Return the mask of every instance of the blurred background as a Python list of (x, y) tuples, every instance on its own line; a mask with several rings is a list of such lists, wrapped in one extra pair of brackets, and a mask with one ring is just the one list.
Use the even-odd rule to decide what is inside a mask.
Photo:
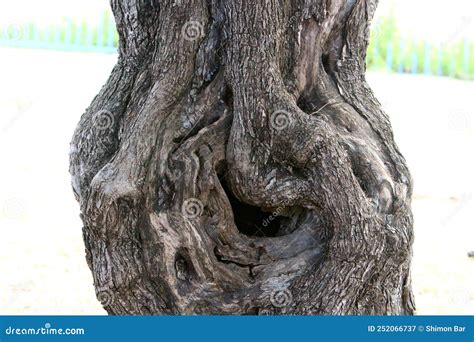
[[(0, 314), (106, 314), (95, 297), (92, 278), (86, 263), (78, 207), (71, 190), (68, 169), (69, 142), (79, 118), (106, 80), (116, 60), (117, 36), (108, 0), (17, 0), (0, 0)], [(474, 140), (474, 2), (470, 0), (433, 1), (427, 0), (381, 0), (374, 19), (367, 59), (369, 82), (392, 121), (396, 140), (406, 158), (415, 182), (413, 209), (415, 217), (415, 240), (412, 279), (419, 314), (474, 314), (474, 258), (467, 255), (474, 250), (473, 202)]]

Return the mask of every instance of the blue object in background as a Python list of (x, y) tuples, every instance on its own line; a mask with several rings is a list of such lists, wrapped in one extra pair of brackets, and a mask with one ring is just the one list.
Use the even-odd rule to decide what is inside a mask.
[(387, 46), (387, 50), (386, 65), (388, 70), (393, 70), (393, 46), (392, 42), (389, 42)]
[[(415, 40), (410, 40), (398, 34), (396, 28), (376, 23), (372, 27), (371, 42), (373, 48), (369, 57), (374, 67), (380, 67), (382, 63), (384, 69), (401, 73), (408, 72), (415, 74), (421, 72), (427, 75), (442, 75), (474, 79), (474, 59), (471, 59), (471, 49), (473, 45), (467, 37), (461, 41), (456, 42), (452, 39), (434, 46), (426, 41), (422, 46)], [(92, 23), (81, 18), (63, 18), (58, 25), (39, 28), (34, 22), (23, 25), (9, 25), (0, 28), (0, 46), (34, 48), (112, 53), (117, 52), (118, 39), (113, 16), (110, 11), (104, 11), (97, 23)]]
[(418, 58), (416, 53), (414, 51), (412, 55), (411, 66), (411, 72), (412, 74), (416, 74), (418, 69)]
[(424, 62), (424, 73), (425, 75), (429, 75), (431, 74), (430, 57), (431, 48), (429, 43), (427, 41), (424, 46), (424, 57), (425, 55)]
[(117, 34), (113, 18), (108, 12), (104, 12), (98, 23), (94, 25), (90, 23), (86, 23), (80, 18), (63, 18), (58, 24), (40, 28), (33, 22), (22, 25), (14, 25), (10, 24), (0, 28), (0, 46), (10, 47), (31, 48), (37, 48), (61, 50), (83, 51), (113, 53), (117, 52)]

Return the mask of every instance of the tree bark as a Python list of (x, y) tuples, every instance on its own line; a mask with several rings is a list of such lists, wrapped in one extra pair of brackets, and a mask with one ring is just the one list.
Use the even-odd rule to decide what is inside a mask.
[(395, 314), (414, 314), (410, 277), (411, 248), (413, 239), (411, 205), (412, 186), (409, 171), (394, 141), (390, 122), (365, 80), (365, 58), (371, 21), (376, 5), (376, 0), (163, 0), (111, 0), (120, 40), (118, 61), (111, 76), (82, 117), (72, 139), (70, 161), (73, 189), (80, 204), (87, 261), (92, 272), (97, 296), (109, 314)]

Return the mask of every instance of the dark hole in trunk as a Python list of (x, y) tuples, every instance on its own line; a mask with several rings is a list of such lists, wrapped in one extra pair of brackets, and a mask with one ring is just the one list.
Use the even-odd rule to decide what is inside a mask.
[(234, 196), (232, 192), (224, 182), (221, 183), (228, 197), (234, 214), (234, 220), (237, 227), (240, 232), (248, 236), (263, 237), (277, 237), (281, 222), (281, 217), (274, 213), (262, 211), (261, 208), (257, 207), (241, 202)]
[(323, 67), (325, 71), (327, 74), (331, 74), (332, 72), (332, 71), (329, 54), (323, 54), (321, 58)]
[(227, 86), (223, 95), (223, 100), (226, 105), (230, 108), (233, 108), (233, 94), (231, 88)]

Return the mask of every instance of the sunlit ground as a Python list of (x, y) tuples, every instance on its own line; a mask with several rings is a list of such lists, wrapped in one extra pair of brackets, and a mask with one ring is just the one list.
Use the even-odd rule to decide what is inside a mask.
[[(84, 54), (34, 50), (0, 49), (0, 297), (0, 314), (106, 314), (95, 298), (90, 272), (85, 261), (78, 208), (69, 185), (68, 162), (69, 141), (80, 116), (105, 81), (116, 59), (114, 55)], [(473, 204), (472, 193), (474, 126), (473, 100), (474, 83), (441, 78), (377, 73), (369, 75), (369, 82), (391, 117), (397, 142), (406, 157), (415, 181), (414, 206), (416, 239), (414, 249), (413, 282), (419, 314), (474, 314), (474, 258), (468, 258), (467, 253), (474, 250)]]

